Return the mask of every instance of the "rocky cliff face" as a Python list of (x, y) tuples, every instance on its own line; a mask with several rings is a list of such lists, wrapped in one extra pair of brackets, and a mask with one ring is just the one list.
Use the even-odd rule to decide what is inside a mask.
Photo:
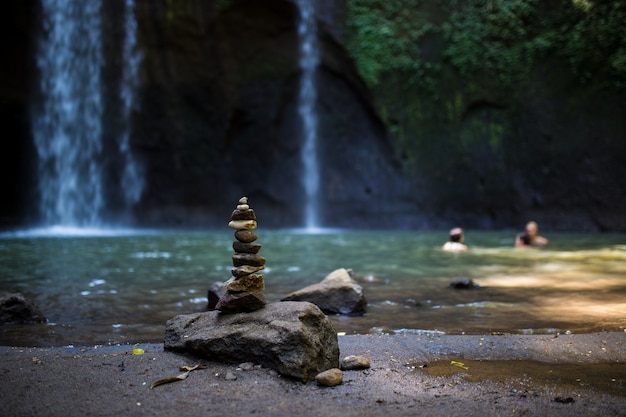
[[(379, 91), (368, 91), (346, 50), (343, 29), (344, 1), (325, 0), (318, 3), (321, 62), (317, 77), (318, 89), (321, 224), (334, 227), (448, 227), (456, 223), (469, 227), (516, 227), (532, 216), (544, 226), (565, 229), (626, 230), (626, 197), (623, 185), (624, 123), (620, 111), (624, 106), (624, 95), (605, 96), (580, 89), (572, 93), (565, 84), (553, 89), (559, 75), (549, 69), (512, 100), (464, 93), (463, 81), (451, 72), (438, 87), (449, 102), (430, 103), (420, 99), (420, 92), (404, 88), (402, 77), (387, 79)], [(254, 0), (165, 2), (137, 0), (138, 42), (143, 53), (137, 107), (132, 119), (132, 148), (143, 167), (147, 184), (140, 202), (132, 209), (138, 225), (197, 226), (221, 226), (230, 208), (225, 204), (247, 194), (263, 214), (264, 226), (302, 226), (304, 193), (301, 183), (301, 130), (297, 107), (300, 75), (296, 4), (289, 0)], [(37, 1), (32, 0), (6, 7), (2, 20), (14, 36), (1, 42), (11, 64), (0, 69), (1, 117), (11, 139), (2, 153), (3, 177), (0, 186), (9, 203), (2, 208), (0, 224), (15, 225), (34, 218), (36, 203), (36, 155), (30, 132), (30, 111), (38, 80), (34, 44), (40, 31)], [(122, 2), (110, 1), (106, 7), (109, 37), (116, 36)], [(420, 169), (407, 170), (405, 140), (416, 142)], [(116, 82), (115, 45), (108, 48), (107, 82)], [(413, 118), (403, 116), (415, 111), (417, 98), (430, 109)], [(446, 117), (459, 94), (463, 97), (452, 118)], [(120, 209), (113, 192), (108, 208), (113, 212)], [(391, 134), (399, 125), (404, 133), (402, 139)]]
[[(146, 53), (141, 91), (141, 111), (136, 116), (137, 135), (136, 148), (145, 157), (149, 186), (138, 210), (143, 220), (179, 224), (193, 220), (208, 224), (228, 210), (219, 203), (243, 194), (252, 197), (268, 225), (302, 226), (303, 200), (301, 150), (303, 137), (298, 112), (299, 67), (298, 10), (293, 2), (282, 0), (266, 1), (238, 1), (222, 7), (199, 1), (167, 6), (150, 2), (141, 3), (139, 18), (142, 44)], [(321, 65), (318, 74), (319, 147), (321, 166), (321, 222), (326, 226), (369, 226), (369, 215), (400, 203), (402, 196), (395, 192), (395, 184), (402, 182), (384, 128), (371, 107), (367, 90), (357, 75), (353, 64), (338, 39), (337, 25), (330, 25), (339, 11), (330, 7), (321, 14), (328, 23), (320, 22)], [(384, 226), (394, 226), (390, 219)]]

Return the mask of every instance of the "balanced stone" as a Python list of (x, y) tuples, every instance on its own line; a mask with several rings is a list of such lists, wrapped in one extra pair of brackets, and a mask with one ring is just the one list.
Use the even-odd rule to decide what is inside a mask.
[(235, 278), (239, 278), (256, 272), (261, 270), (265, 268), (264, 266), (259, 266), (244, 265), (233, 268), (232, 268), (231, 272)]
[(258, 239), (258, 235), (254, 232), (250, 230), (237, 230), (239, 231), (235, 232), (235, 237), (238, 241), (246, 243), (250, 243), (255, 241)]
[(244, 230), (244, 229), (248, 230), (257, 228), (257, 222), (254, 220), (233, 220), (229, 222), (228, 226), (233, 229), (240, 230)]
[(250, 253), (254, 254), (258, 253), (261, 247), (261, 244), (255, 243), (249, 243), (241, 242), (235, 241), (237, 242), (233, 242), (233, 248), (235, 252), (242, 253)]
[(251, 292), (259, 292), (265, 290), (263, 275), (259, 274), (250, 274), (242, 277), (238, 278), (233, 277), (226, 282), (226, 287), (227, 291), (240, 292), (246, 291)]
[(255, 311), (264, 307), (266, 303), (265, 299), (261, 292), (265, 288), (263, 275), (256, 272), (265, 268), (265, 258), (257, 255), (262, 245), (253, 242), (257, 239), (257, 235), (250, 230), (257, 228), (255, 212), (250, 208), (246, 197), (242, 197), (236, 209), (231, 213), (231, 220), (228, 225), (231, 229), (236, 229), (235, 236), (237, 240), (232, 244), (235, 252), (232, 256), (233, 264), (233, 275), (225, 284), (226, 292), (219, 300), (215, 308), (223, 313), (231, 314)]
[(261, 292), (227, 292), (219, 301), (215, 309), (225, 313), (233, 313), (250, 312), (258, 310), (264, 307), (266, 303), (265, 298)]
[(233, 211), (231, 215), (231, 220), (256, 220), (256, 216), (255, 215), (254, 210), (240, 210), (238, 209)]
[(255, 266), (264, 266), (266, 261), (265, 258), (255, 254), (243, 253), (236, 253), (232, 255), (233, 263), (235, 267), (246, 265)]

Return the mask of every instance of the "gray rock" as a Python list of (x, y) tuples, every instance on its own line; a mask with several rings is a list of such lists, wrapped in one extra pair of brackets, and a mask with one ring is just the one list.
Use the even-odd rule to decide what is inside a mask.
[(28, 300), (20, 293), (11, 293), (0, 298), (0, 324), (38, 322), (46, 322), (46, 319), (42, 312), (33, 303)]
[(353, 271), (342, 268), (334, 271), (319, 283), (314, 284), (294, 292), (284, 297), (281, 301), (307, 301), (316, 304), (323, 312), (332, 314), (361, 315), (365, 313), (367, 303), (363, 293), (362, 287), (355, 281)]
[(239, 230), (235, 232), (235, 237), (238, 241), (246, 243), (250, 243), (253, 242), (258, 239), (258, 235), (254, 232), (250, 230)]
[(214, 310), (219, 300), (226, 292), (226, 287), (224, 282), (215, 282), (209, 287), (207, 297), (208, 301), (207, 310)]
[(371, 364), (370, 363), (370, 359), (364, 356), (357, 356), (351, 355), (347, 356), (341, 360), (341, 370), (355, 370), (366, 369), (370, 368)]
[(242, 253), (246, 253), (257, 254), (261, 248), (262, 245), (257, 243), (247, 243), (236, 241), (234, 242), (233, 243), (233, 249), (235, 252)]
[(266, 261), (264, 257), (255, 254), (247, 253), (236, 253), (232, 255), (233, 264), (235, 267), (239, 267), (245, 265), (261, 267), (265, 266)]
[(338, 367), (339, 351), (337, 336), (331, 321), (314, 304), (303, 302), (281, 302), (268, 304), (263, 308), (250, 313), (226, 314), (216, 311), (177, 316), (169, 320), (166, 325), (164, 347), (168, 350), (191, 353), (209, 359), (232, 363), (253, 362), (277, 371), (283, 375), (306, 381), (311, 380), (321, 371)]
[(475, 283), (472, 279), (467, 278), (463, 278), (461, 279), (455, 280), (451, 282), (450, 282), (449, 286), (452, 288), (457, 289), (477, 289), (481, 288), (479, 284)]
[(343, 373), (340, 369), (334, 368), (320, 373), (315, 377), (316, 381), (321, 385), (332, 387), (341, 384), (343, 380)]
[(243, 363), (242, 363), (237, 366), (237, 370), (248, 371), (252, 370), (254, 367), (254, 363), (252, 362), (245, 362)]

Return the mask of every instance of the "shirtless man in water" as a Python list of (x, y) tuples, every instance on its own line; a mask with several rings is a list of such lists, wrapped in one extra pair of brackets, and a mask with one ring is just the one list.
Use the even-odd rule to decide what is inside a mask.
[(515, 242), (516, 247), (540, 246), (544, 246), (549, 243), (548, 239), (538, 235), (538, 225), (535, 221), (531, 221), (526, 224), (525, 231), (517, 235)]

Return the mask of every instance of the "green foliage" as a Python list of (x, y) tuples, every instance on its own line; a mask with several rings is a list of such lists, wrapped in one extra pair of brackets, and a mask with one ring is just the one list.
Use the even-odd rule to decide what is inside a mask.
[(480, 0), (468, 1), (456, 0), (451, 2), (453, 9), (449, 21), (443, 25), (446, 42), (445, 56), (463, 77), (477, 77), (478, 73), (499, 81), (502, 87), (510, 87), (527, 79), (542, 61), (548, 59), (566, 68), (582, 83), (595, 82), (594, 88), (622, 88), (626, 86), (626, 5), (620, 1), (564, 0), (553, 4), (537, 0)]
[[(406, 78), (406, 83), (414, 85), (432, 85), (440, 69), (438, 63), (423, 58), (423, 42), (431, 34), (442, 34), (445, 41), (442, 52), (448, 63), (454, 67), (462, 77), (470, 79), (482, 78), (498, 83), (500, 87), (509, 87), (528, 78), (540, 63), (547, 59), (558, 58), (583, 83), (593, 81), (600, 87), (626, 88), (626, 3), (619, 0), (564, 0), (548, 2), (544, 0), (445, 0), (437, 3), (415, 0), (348, 0), (347, 32), (348, 36), (347, 46), (363, 78), (370, 87), (377, 87), (386, 73), (400, 71)], [(446, 17), (442, 19), (427, 11), (436, 7)]]
[(347, 30), (348, 34), (348, 48), (355, 60), (361, 75), (367, 84), (371, 87), (378, 85), (383, 74), (387, 72), (399, 71), (407, 75), (407, 83), (416, 83), (433, 68), (433, 64), (423, 60), (420, 48), (420, 40), (427, 34), (436, 29), (434, 24), (426, 20), (424, 15), (419, 12), (419, 1), (387, 0), (348, 0)]
[(220, 12), (224, 11), (231, 7), (233, 4), (233, 0), (218, 0), (217, 3), (217, 7)]
[(585, 83), (593, 83), (596, 87), (626, 89), (626, 3), (616, 0), (612, 1), (604, 0), (572, 0), (570, 7), (564, 8), (564, 13), (558, 21), (558, 37), (555, 46), (555, 54), (570, 63), (571, 70)]
[(626, 89), (626, 2), (622, 0), (347, 0), (347, 47), (362, 77), (370, 88), (380, 117), (387, 126), (397, 156), (403, 160), (409, 176), (417, 173), (428, 179), (426, 192), (443, 207), (460, 201), (492, 201), (494, 205), (511, 205), (507, 198), (516, 186), (558, 189), (559, 175), (569, 180), (579, 175), (579, 162), (588, 158), (594, 135), (603, 136), (587, 125), (598, 121), (621, 129), (619, 111), (614, 115), (597, 114), (593, 103), (600, 104), (603, 110), (621, 107)]
[(538, 57), (545, 53), (552, 45), (551, 37), (540, 30), (540, 0), (484, 0), (482, 1), (452, 1), (452, 11), (449, 21), (443, 25), (446, 42), (445, 56), (463, 77), (477, 77), (482, 75), (501, 82), (505, 85), (510, 85), (528, 75)]

